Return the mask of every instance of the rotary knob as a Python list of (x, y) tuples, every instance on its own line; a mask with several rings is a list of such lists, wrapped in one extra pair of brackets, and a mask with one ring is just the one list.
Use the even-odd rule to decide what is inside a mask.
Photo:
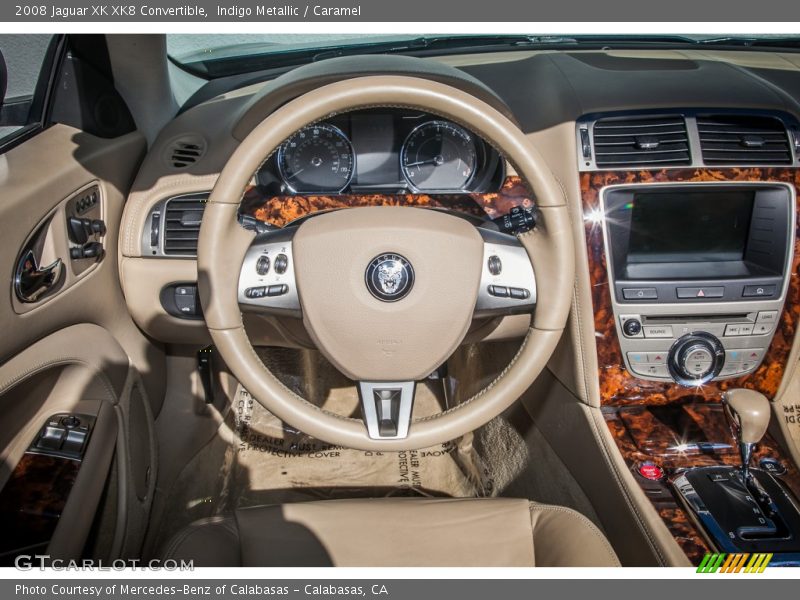
[(696, 386), (704, 384), (718, 375), (724, 363), (725, 352), (721, 342), (714, 336), (706, 332), (694, 332), (678, 339), (670, 350), (668, 360), (669, 371), (675, 381), (685, 386)]

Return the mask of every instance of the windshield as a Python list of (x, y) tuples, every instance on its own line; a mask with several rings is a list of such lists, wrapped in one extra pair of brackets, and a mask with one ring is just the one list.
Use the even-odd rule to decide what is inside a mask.
[(645, 35), (641, 36), (625, 35), (486, 35), (464, 34), (457, 35), (339, 34), (167, 34), (167, 51), (172, 60), (190, 71), (209, 77), (216, 77), (265, 69), (292, 66), (306, 62), (350, 54), (365, 53), (404, 53), (420, 55), (462, 51), (490, 51), (506, 49), (526, 49), (661, 48), (711, 45), (724, 48), (781, 49), (796, 51), (800, 48), (800, 37), (780, 35)]

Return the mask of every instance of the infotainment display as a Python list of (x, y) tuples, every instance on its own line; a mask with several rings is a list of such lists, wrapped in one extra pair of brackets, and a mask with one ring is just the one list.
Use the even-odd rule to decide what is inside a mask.
[(793, 204), (789, 188), (780, 183), (743, 183), (629, 185), (606, 190), (603, 196), (603, 222), (615, 291), (622, 297), (643, 289), (642, 298), (677, 301), (695, 288), (712, 287), (711, 293), (704, 289), (697, 302), (714, 299), (741, 297), (748, 285), (777, 294), (786, 271), (792, 236), (791, 220)]
[(639, 192), (633, 194), (633, 200), (622, 209), (630, 211), (630, 234), (627, 259), (628, 263), (697, 262), (714, 261), (735, 261), (744, 259), (749, 232), (755, 191), (686, 191), (665, 193)]

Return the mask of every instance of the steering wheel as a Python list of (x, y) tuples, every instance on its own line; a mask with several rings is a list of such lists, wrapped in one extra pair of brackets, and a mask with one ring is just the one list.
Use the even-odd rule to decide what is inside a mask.
[[(298, 430), (329, 443), (362, 450), (411, 450), (438, 445), (481, 427), (514, 403), (542, 371), (561, 336), (569, 311), (574, 272), (572, 235), (564, 193), (540, 154), (513, 123), (489, 105), (454, 87), (420, 78), (401, 76), (366, 76), (326, 85), (299, 97), (273, 112), (246, 137), (223, 169), (206, 206), (198, 241), (198, 286), (207, 326), (220, 355), (248, 392), (269, 411)], [(253, 175), (287, 138), (302, 127), (341, 112), (374, 107), (396, 107), (426, 111), (460, 124), (493, 144), (529, 186), (536, 200), (537, 223), (534, 229), (517, 237), (479, 229), (459, 216), (436, 210), (406, 207), (365, 207), (321, 213), (296, 225), (258, 235), (238, 223), (238, 206)], [(257, 356), (245, 331), (241, 312), (243, 308), (301, 317), (312, 341), (323, 355), (346, 376), (359, 383), (363, 420), (337, 415), (309, 403), (282, 384)], [(432, 417), (412, 419), (415, 383), (437, 370), (461, 344), (474, 316), (517, 314), (521, 308), (533, 312), (532, 324), (515, 358), (490, 385), (466, 401)], [(279, 261), (282, 274), (268, 294), (253, 286), (257, 260), (264, 255)], [(524, 297), (504, 298), (489, 294), (493, 278), (485, 263), (496, 255), (502, 263), (501, 284), (525, 290)]]

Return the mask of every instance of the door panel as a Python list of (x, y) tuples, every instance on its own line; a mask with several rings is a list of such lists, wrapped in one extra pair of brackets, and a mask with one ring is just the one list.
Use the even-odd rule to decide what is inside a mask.
[[(16, 543), (29, 545), (56, 558), (79, 558), (85, 550), (112, 468), (119, 483), (114, 486), (113, 517), (103, 521), (121, 525), (103, 533), (105, 557), (134, 556), (139, 552), (154, 489), (156, 458), (152, 410), (163, 398), (162, 352), (137, 329), (128, 313), (119, 282), (118, 235), (125, 200), (147, 145), (139, 132), (112, 138), (100, 138), (63, 124), (55, 124), (0, 156), (0, 267), (6, 287), (0, 294), (0, 504), (0, 526), (6, 526), (5, 547), (0, 547), (0, 562), (7, 565), (13, 558)], [(42, 284), (36, 271), (61, 260), (62, 270), (43, 294), (27, 297), (16, 290), (18, 266), (29, 256), (27, 290)], [(70, 228), (69, 217), (103, 222), (102, 229), (84, 231)], [(81, 257), (88, 244), (99, 244), (103, 253)], [(77, 415), (80, 426), (67, 425), (67, 418)], [(67, 448), (78, 448), (78, 454), (68, 454)], [(84, 441), (70, 447), (73, 438)], [(16, 542), (10, 541), (12, 527)]]
[[(124, 332), (126, 322), (132, 327), (120, 289), (116, 256), (118, 228), (126, 195), (145, 148), (144, 139), (137, 132), (114, 139), (100, 139), (64, 125), (55, 125), (0, 156), (0, 261), (9, 281), (13, 280), (17, 260), (26, 243), (46, 219), (52, 217), (48, 234), (52, 245), (44, 255), (43, 263), (60, 258), (66, 266), (68, 284), (52, 295), (30, 304), (20, 304), (11, 286), (7, 288), (0, 305), (0, 360), (5, 360), (46, 334), (68, 325), (85, 322), (104, 324)], [(92, 268), (81, 272), (85, 264), (71, 259), (64, 207), (79, 191), (96, 184), (99, 188), (102, 203), (99, 208), (107, 228), (103, 243), (106, 256)]]

